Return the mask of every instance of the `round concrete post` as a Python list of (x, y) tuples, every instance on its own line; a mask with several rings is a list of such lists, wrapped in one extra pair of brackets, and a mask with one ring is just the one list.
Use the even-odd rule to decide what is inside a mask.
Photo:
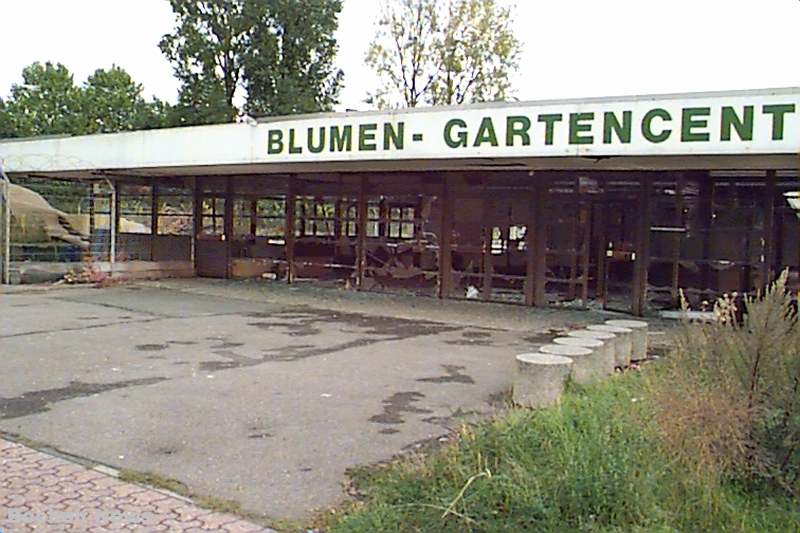
[(616, 335), (615, 346), (615, 363), (617, 367), (626, 367), (630, 362), (632, 354), (632, 341), (633, 329), (603, 324), (601, 325), (589, 325), (586, 329), (590, 331), (612, 333)]
[(567, 336), (555, 338), (553, 344), (569, 346), (576, 346), (592, 350), (589, 366), (591, 370), (592, 379), (601, 379), (609, 375), (613, 374), (615, 365), (615, 356), (614, 347), (612, 342), (586, 337), (582, 337)]
[(632, 360), (643, 360), (647, 358), (648, 350), (648, 334), (649, 324), (645, 321), (625, 319), (618, 319), (605, 321), (607, 325), (629, 328), (633, 331), (632, 338)]
[(517, 369), (513, 385), (513, 400), (515, 404), (527, 407), (536, 408), (546, 407), (557, 402), (564, 389), (565, 383), (571, 372), (573, 361), (566, 357), (562, 357), (540, 353), (524, 353), (516, 356)]
[(588, 383), (594, 379), (594, 373), (592, 357), (592, 350), (584, 347), (563, 345), (559, 344), (549, 344), (540, 347), (539, 352), (544, 354), (565, 357), (569, 358), (573, 361), (572, 376), (577, 383), (584, 384)]

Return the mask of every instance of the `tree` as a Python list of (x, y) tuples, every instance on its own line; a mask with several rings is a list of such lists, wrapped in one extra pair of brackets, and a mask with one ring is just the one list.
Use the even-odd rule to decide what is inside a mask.
[(244, 58), (244, 75), (247, 92), (246, 111), (254, 115), (281, 115), (328, 110), (336, 103), (343, 76), (342, 70), (335, 68), (334, 62), (338, 47), (334, 36), (342, 6), (341, 0), (273, 0), (268, 15), (271, 25), (259, 24), (254, 27), (251, 46)]
[(231, 121), (236, 115), (234, 97), (241, 81), (243, 55), (249, 46), (252, 30), (265, 3), (246, 0), (169, 0), (177, 19), (177, 25), (174, 33), (165, 35), (158, 46), (173, 64), (175, 74), (181, 82), (177, 115), (187, 123), (203, 124)]
[(256, 114), (274, 114), (317, 111), (330, 108), (335, 101), (343, 74), (332, 67), (337, 47), (333, 35), (337, 26), (337, 16), (341, 9), (341, 0), (169, 0), (178, 21), (174, 32), (163, 37), (159, 47), (174, 65), (175, 73), (182, 83), (175, 115), (181, 124), (205, 124), (231, 121), (239, 112), (234, 102), (242, 89), (246, 94), (246, 111)]
[(80, 92), (74, 83), (72, 75), (64, 65), (59, 64), (35, 62), (22, 70), (23, 84), (12, 84), (10, 100), (5, 104), (15, 136), (24, 136), (86, 133), (86, 124), (80, 110)]
[(440, 72), (432, 88), (433, 103), (437, 105), (449, 105), (475, 102), (505, 100), (510, 90), (509, 74), (517, 68), (520, 45), (511, 28), (511, 9), (498, 6), (496, 0), (459, 0), (450, 2), (447, 23), (443, 30), (437, 53)]
[(111, 69), (97, 69), (86, 81), (81, 92), (81, 110), (86, 120), (88, 133), (104, 133), (164, 127), (168, 110), (168, 105), (155, 99), (151, 102), (144, 101), (142, 84), (136, 83), (127, 72), (118, 66), (112, 65)]
[(113, 66), (109, 69), (97, 69), (80, 88), (75, 85), (72, 75), (64, 65), (48, 63), (42, 64), (37, 62), (23, 69), (23, 82), (12, 86), (10, 99), (4, 103), (0, 99), (0, 138), (46, 135), (79, 135), (166, 127), (170, 106), (156, 99), (148, 102), (142, 97), (142, 86), (134, 82), (128, 73), (119, 67)]
[(512, 13), (510, 9), (499, 6), (495, 0), (450, 0), (445, 4), (432, 0), (395, 0), (386, 2), (378, 31), (368, 51), (367, 63), (376, 71), (383, 85), (367, 99), (381, 108), (401, 106), (415, 107), (419, 104), (446, 105), (506, 99), (510, 91), (510, 74), (516, 67), (521, 45), (511, 30)]
[(10, 115), (2, 98), (0, 98), (0, 139), (15, 137), (16, 134), (11, 115)]
[(429, 95), (431, 89), (439, 74), (438, 64), (433, 51), (438, 48), (437, 41), (440, 36), (439, 15), (435, 0), (397, 0), (384, 3), (382, 16), (379, 22), (379, 28), (374, 40), (368, 50), (366, 61), (376, 72), (383, 82), (383, 86), (369, 96), (368, 101), (381, 108), (401, 106), (398, 98), (408, 107), (415, 107)]

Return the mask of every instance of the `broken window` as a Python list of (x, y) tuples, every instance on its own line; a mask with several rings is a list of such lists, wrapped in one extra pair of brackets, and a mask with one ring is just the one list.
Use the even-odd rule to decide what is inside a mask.
[(207, 197), (202, 199), (201, 208), (201, 222), (202, 232), (207, 235), (224, 235), (225, 202), (225, 198), (215, 197)]
[(120, 219), (119, 222), (119, 231), (122, 233), (147, 234), (151, 233), (153, 207), (152, 198), (152, 185), (126, 184), (120, 184), (118, 188), (119, 194), (118, 198)]

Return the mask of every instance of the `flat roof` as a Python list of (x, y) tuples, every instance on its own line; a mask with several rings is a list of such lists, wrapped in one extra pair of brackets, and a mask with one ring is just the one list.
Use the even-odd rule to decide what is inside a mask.
[(800, 87), (755, 90), (515, 102), (498, 102), (457, 106), (285, 116), (225, 124), (78, 136), (40, 137), (0, 141), (0, 158), (9, 174), (37, 174), (76, 177), (89, 174), (154, 176), (163, 175), (216, 175), (300, 172), (348, 172), (471, 169), (590, 169), (733, 168), (797, 168), (797, 155), (800, 150)]

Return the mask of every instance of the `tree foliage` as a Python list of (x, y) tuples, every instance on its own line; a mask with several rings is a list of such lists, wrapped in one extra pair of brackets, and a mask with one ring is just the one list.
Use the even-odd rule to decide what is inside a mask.
[(205, 124), (231, 121), (239, 113), (235, 101), (242, 95), (246, 101), (245, 108), (249, 113), (273, 115), (329, 109), (336, 99), (343, 74), (332, 66), (337, 48), (333, 35), (337, 26), (337, 17), (342, 8), (340, 0), (169, 0), (178, 21), (174, 32), (163, 37), (159, 47), (173, 64), (176, 76), (182, 81), (176, 115), (179, 124)]
[(261, 11), (260, 3), (243, 0), (169, 0), (177, 19), (177, 24), (174, 33), (165, 35), (158, 46), (173, 65), (174, 71), (181, 84), (177, 113), (183, 123), (203, 124), (230, 121), (236, 116), (236, 110), (233, 101), (241, 81), (243, 56), (250, 45), (251, 34), (258, 17), (251, 9)]
[(11, 97), (4, 103), (0, 103), (0, 137), (21, 137), (41, 135), (76, 135), (145, 129), (165, 126), (170, 107), (157, 99), (147, 103), (142, 94), (142, 86), (134, 82), (128, 73), (120, 67), (113, 66), (109, 69), (97, 69), (82, 86), (76, 86), (73, 76), (65, 66), (60, 64), (34, 62), (22, 71), (22, 82), (11, 87)]
[(148, 103), (143, 97), (143, 88), (141, 84), (136, 83), (126, 71), (115, 65), (109, 69), (98, 69), (88, 78), (82, 89), (81, 102), (81, 110), (87, 121), (87, 133), (104, 133), (143, 129), (149, 129), (166, 126), (167, 117), (169, 106), (155, 99)]
[(271, 24), (259, 24), (254, 29), (251, 49), (246, 56), (244, 73), (247, 92), (246, 112), (257, 115), (281, 115), (329, 110), (336, 103), (343, 77), (343, 72), (335, 67), (334, 62), (338, 47), (334, 34), (338, 24), (337, 17), (342, 7), (341, 0), (273, 0), (268, 15)]
[(12, 85), (10, 98), (6, 105), (14, 135), (19, 137), (39, 135), (70, 134), (80, 134), (85, 132), (86, 128), (85, 120), (81, 113), (80, 90), (75, 86), (73, 76), (65, 66), (61, 64), (35, 62), (22, 70), (22, 83)]
[(510, 8), (500, 6), (495, 0), (449, 0), (445, 3), (434, 0), (386, 0), (376, 36), (370, 46), (366, 59), (381, 80), (381, 86), (369, 96), (369, 101), (381, 108), (403, 106), (414, 107), (420, 104), (447, 105), (506, 99), (510, 93), (510, 75), (517, 66), (520, 45), (511, 28), (512, 13)]

